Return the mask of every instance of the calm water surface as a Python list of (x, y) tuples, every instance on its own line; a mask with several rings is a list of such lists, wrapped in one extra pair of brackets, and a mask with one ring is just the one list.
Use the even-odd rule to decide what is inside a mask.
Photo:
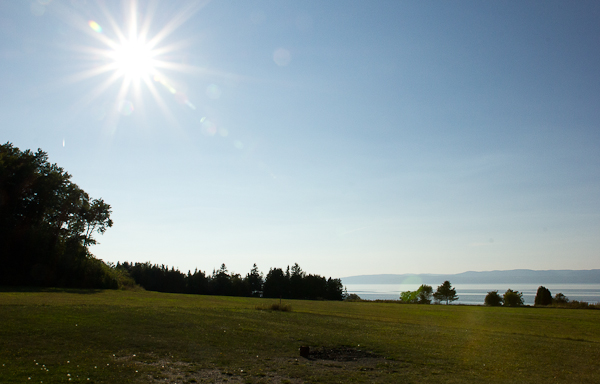
[[(459, 298), (455, 303), (475, 305), (484, 303), (484, 298), (488, 292), (495, 290), (501, 295), (508, 289), (510, 289), (522, 292), (525, 304), (533, 305), (535, 297), (539, 284), (453, 284)], [(347, 284), (346, 286), (348, 293), (354, 293), (358, 295), (363, 299), (373, 300), (377, 299), (394, 300), (399, 300), (400, 292), (410, 290), (414, 290), (418, 289), (419, 285), (411, 284)], [(544, 286), (550, 290), (553, 296), (558, 293), (562, 293), (571, 300), (585, 301), (589, 303), (600, 303), (600, 284), (549, 284)], [(432, 285), (434, 293), (438, 285)]]

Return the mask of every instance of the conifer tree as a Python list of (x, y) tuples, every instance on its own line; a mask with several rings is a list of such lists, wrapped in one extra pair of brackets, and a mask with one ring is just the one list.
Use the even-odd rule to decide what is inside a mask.
[(446, 301), (447, 306), (452, 301), (458, 300), (458, 296), (456, 294), (456, 290), (451, 285), (450, 281), (445, 281), (442, 285), (438, 286), (436, 291), (433, 295), (434, 299), (438, 301)]

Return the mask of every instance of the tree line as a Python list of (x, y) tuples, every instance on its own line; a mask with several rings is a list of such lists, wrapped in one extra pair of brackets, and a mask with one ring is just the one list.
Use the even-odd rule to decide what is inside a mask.
[(49, 162), (47, 153), (39, 149), (36, 153), (29, 150), (22, 151), (8, 142), (0, 146), (0, 266), (0, 285), (15, 286), (42, 286), (88, 288), (121, 288), (137, 284), (146, 289), (164, 292), (305, 299), (342, 300), (344, 291), (341, 280), (306, 273), (296, 264), (290, 269), (271, 268), (265, 278), (255, 265), (246, 276), (228, 272), (224, 264), (210, 275), (198, 270), (185, 274), (176, 269), (147, 263), (120, 263), (109, 265), (94, 257), (88, 248), (96, 243), (94, 235), (103, 233), (113, 225), (111, 207), (101, 199), (93, 199), (71, 180), (71, 176), (63, 168)]
[[(229, 272), (224, 264), (210, 275), (198, 270), (185, 274), (176, 269), (147, 263), (120, 263), (109, 265), (91, 255), (89, 247), (96, 243), (94, 234), (102, 234), (113, 225), (110, 206), (101, 199), (93, 199), (71, 180), (71, 175), (55, 164), (49, 163), (47, 154), (40, 149), (36, 152), (29, 150), (21, 151), (8, 142), (0, 146), (0, 266), (0, 285), (45, 286), (88, 288), (120, 288), (137, 284), (148, 290), (164, 292), (299, 299), (325, 299), (329, 300), (360, 299), (356, 294), (345, 295), (341, 280), (305, 273), (297, 263), (287, 269), (271, 268), (265, 277), (255, 265), (246, 276)], [(449, 303), (459, 298), (448, 280), (434, 291), (430, 285), (422, 285), (415, 291), (401, 292), (400, 303), (430, 304), (432, 300)], [(540, 306), (553, 305), (575, 307), (596, 307), (585, 302), (571, 301), (559, 292), (553, 299), (546, 287), (539, 287), (534, 304)], [(522, 293), (509, 289), (501, 297), (496, 290), (489, 292), (485, 299), (485, 305), (523, 306)]]
[(215, 295), (257, 297), (314, 300), (318, 299), (331, 300), (342, 300), (344, 296), (344, 288), (340, 279), (305, 273), (297, 263), (285, 270), (278, 268), (271, 268), (265, 277), (255, 263), (252, 268), (245, 276), (235, 273), (230, 273), (224, 263), (219, 269), (209, 274), (196, 270), (186, 274), (173, 267), (148, 263), (135, 263), (125, 262), (116, 264), (115, 269), (124, 271), (134, 279), (135, 283), (147, 290), (164, 292)]
[[(586, 302), (582, 302), (575, 300), (571, 300), (562, 293), (558, 293), (553, 297), (549, 289), (543, 286), (539, 286), (537, 290), (534, 302), (534, 306), (549, 306), (573, 308), (591, 308), (596, 309), (600, 308), (597, 304), (590, 304)], [(484, 304), (488, 306), (501, 306), (518, 307), (524, 305), (523, 294), (520, 292), (509, 289), (502, 295), (500, 295), (497, 290), (488, 292), (484, 300)]]
[(434, 294), (433, 289), (430, 285), (423, 284), (415, 291), (403, 291), (400, 295), (400, 303), (407, 304), (431, 304), (432, 299), (437, 303), (446, 301), (447, 306), (450, 302), (458, 300), (455, 288), (454, 289), (449, 281), (445, 281), (442, 285), (438, 286)]
[[(448, 280), (441, 284), (434, 293), (431, 286), (423, 284), (415, 291), (402, 291), (398, 301), (393, 301), (403, 304), (427, 304), (445, 302), (447, 304), (458, 299), (456, 291)], [(537, 291), (534, 302), (534, 306), (547, 306), (571, 308), (581, 308), (600, 309), (600, 304), (591, 304), (583, 301), (571, 300), (561, 293), (558, 293), (553, 297), (548, 289), (541, 285)], [(505, 293), (501, 295), (497, 290), (488, 292), (483, 302), (487, 306), (500, 306), (515, 307), (524, 306), (523, 292), (507, 289)], [(352, 293), (345, 296), (345, 300), (354, 301), (364, 301), (357, 295)]]

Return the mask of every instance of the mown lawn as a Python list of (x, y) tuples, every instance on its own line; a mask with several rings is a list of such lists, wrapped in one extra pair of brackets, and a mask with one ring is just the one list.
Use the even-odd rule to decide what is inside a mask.
[[(389, 303), (284, 301), (292, 306), (292, 312), (275, 312), (255, 309), (275, 301), (266, 299), (203, 296), (124, 291), (47, 290), (43, 291), (0, 292), (0, 383), (159, 383), (267, 383), (345, 383), (349, 382), (386, 383), (600, 383), (600, 311), (541, 308), (496, 308), (450, 305), (402, 305)], [(307, 345), (320, 354), (308, 359), (299, 356), (300, 345)]]

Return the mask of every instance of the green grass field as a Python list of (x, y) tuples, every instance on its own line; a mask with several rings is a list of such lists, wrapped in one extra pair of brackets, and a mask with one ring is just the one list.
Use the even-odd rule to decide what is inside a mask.
[[(547, 308), (501, 308), (450, 305), (403, 305), (387, 303), (302, 301), (283, 301), (293, 307), (291, 312), (257, 310), (276, 301), (265, 299), (201, 296), (125, 291), (46, 290), (42, 291), (0, 292), (0, 383), (268, 383), (340, 383), (355, 382), (374, 383), (600, 383), (600, 311)], [(299, 347), (303, 345), (309, 346), (314, 354), (309, 359), (299, 356)]]

